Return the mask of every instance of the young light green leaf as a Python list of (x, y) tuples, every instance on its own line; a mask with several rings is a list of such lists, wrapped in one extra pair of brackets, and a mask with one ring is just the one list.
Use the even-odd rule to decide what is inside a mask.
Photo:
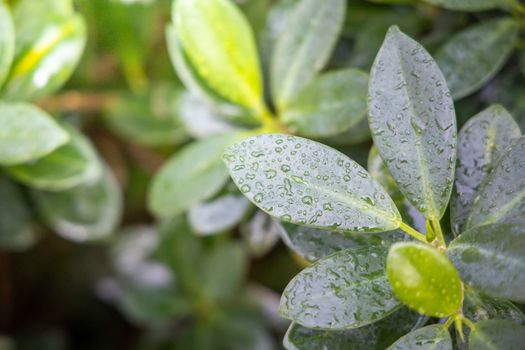
[(505, 17), (486, 21), (462, 31), (454, 36), (439, 49), (435, 56), (437, 64), (441, 69), (454, 99), (459, 99), (469, 95), (481, 87), (494, 76), (507, 60), (512, 50), (517, 37), (519, 27), (517, 22), (510, 17)]
[(457, 133), (454, 106), (445, 81), (435, 62), (423, 47), (400, 31), (397, 27), (393, 26), (389, 30), (372, 68), (369, 89), (369, 119), (372, 136), (380, 154), (405, 197), (428, 219), (438, 219), (442, 217), (447, 206), (452, 188), (456, 156)]
[(178, 0), (174, 2), (173, 13), (174, 26), (182, 48), (198, 72), (217, 93), (230, 101), (252, 109), (260, 109), (262, 102), (262, 84), (258, 56), (252, 31), (246, 19), (237, 7), (229, 0)]
[(467, 229), (493, 223), (512, 221), (513, 219), (522, 217), (525, 212), (525, 177), (523, 176), (525, 169), (525, 137), (522, 136), (510, 147), (506, 149), (505, 153), (494, 166), (492, 171), (484, 180), (479, 189), (479, 194), (474, 201), (469, 214), (466, 225)]
[(66, 127), (70, 135), (70, 139), (68, 143), (59, 147), (52, 152), (32, 162), (11, 166), (6, 169), (8, 173), (18, 181), (23, 183), (31, 187), (44, 190), (57, 191), (68, 189), (84, 183), (93, 182), (102, 175), (102, 167), (96, 151), (89, 140), (78, 131), (70, 127)]
[(81, 57), (86, 43), (87, 34), (84, 19), (79, 15), (68, 15), (70, 16), (56, 17), (48, 16), (41, 19), (37, 17), (24, 17), (22, 23), (16, 22), (17, 35), (15, 59), (9, 76), (3, 91), (3, 97), (12, 100), (32, 100), (46, 96), (58, 90), (71, 76)]
[(220, 190), (228, 179), (228, 172), (221, 160), (224, 149), (237, 138), (238, 134), (229, 133), (197, 141), (184, 148), (167, 161), (154, 178), (150, 188), (148, 200), (149, 209), (158, 217), (170, 217), (179, 214), (194, 205), (210, 198)]
[(81, 242), (102, 239), (113, 233), (120, 220), (122, 209), (122, 195), (119, 187), (109, 170), (106, 170), (102, 176), (94, 182), (85, 184), (60, 192), (52, 192), (33, 190), (32, 195), (37, 205), (39, 211), (45, 222), (55, 230), (57, 234), (69, 240)]
[(434, 324), (416, 330), (406, 335), (401, 338), (388, 348), (388, 350), (453, 350), (452, 340), (448, 331), (440, 324)]
[(324, 137), (339, 134), (347, 130), (365, 117), (367, 108), (367, 97), (368, 75), (361, 71), (354, 69), (345, 69), (324, 74), (320, 76), (293, 98), (282, 112), (282, 119), (292, 132), (311, 137)]
[(450, 213), (453, 232), (457, 234), (463, 231), (469, 211), (478, 193), (480, 186), (507, 148), (521, 136), (520, 128), (511, 115), (501, 105), (493, 105), (471, 118), (462, 128), (459, 134), (458, 147), (458, 162), (456, 170), (456, 180), (451, 202), (451, 209)]
[(339, 349), (352, 350), (383, 350), (414, 327), (420, 316), (416, 313), (403, 308), (375, 323), (360, 328), (338, 331), (317, 330), (304, 327), (295, 322), (291, 324), (285, 336), (283, 343), (284, 347), (288, 350), (313, 350), (326, 349), (335, 350)]
[(15, 45), (15, 30), (13, 22), (12, 16), (8, 7), (4, 2), (0, 2), (0, 88), (1, 88), (8, 73), (12, 62), (14, 57)]
[(0, 103), (0, 165), (13, 165), (28, 162), (39, 158), (50, 153), (68, 141), (69, 137), (68, 133), (63, 129), (46, 113), (37, 107), (24, 103)]
[(364, 232), (379, 232), (392, 230), (399, 227), (400, 219), (399, 212), (386, 192), (362, 167), (338, 151), (313, 141), (297, 137), (275, 134), (263, 134), (243, 141), (229, 147), (224, 154), (224, 160), (234, 181), (241, 191), (246, 196), (258, 207), (280, 220), (297, 224), (337, 231)]
[(471, 12), (474, 11), (480, 11), (493, 9), (498, 8), (505, 8), (511, 5), (513, 1), (511, 0), (423, 0), (429, 3), (448, 9), (452, 10), (467, 11)]
[(287, 17), (286, 23), (273, 51), (270, 74), (272, 95), (279, 110), (284, 110), (286, 106), (295, 95), (313, 80), (316, 74), (324, 67), (330, 56), (339, 36), (344, 20), (346, 4), (345, 0), (326, 0), (321, 2), (314, 0), (301, 0)]
[(281, 298), (280, 312), (283, 317), (293, 320), (303, 326), (316, 329), (337, 330), (362, 327), (382, 319), (389, 315), (400, 307), (400, 303), (394, 296), (391, 290), (385, 274), (385, 265), (386, 247), (380, 246), (369, 246), (359, 248), (340, 251), (326, 258), (319, 260), (301, 272), (288, 284)]
[(475, 327), (470, 334), (469, 341), (469, 350), (522, 350), (525, 343), (525, 327), (508, 320), (486, 320), (475, 323)]
[(445, 317), (457, 312), (460, 308), (463, 297), (461, 281), (457, 272), (452, 264), (442, 252), (431, 246), (413, 242), (400, 242), (391, 246), (387, 259), (387, 271), (388, 279), (396, 296), (406, 305), (422, 314), (437, 317)]
[(47, 14), (58, 15), (63, 15), (65, 16), (73, 14), (74, 9), (73, 6), (73, 0), (40, 0), (36, 2), (32, 0), (18, 0), (14, 7), (14, 13), (15, 19), (18, 23), (29, 18), (33, 18), (36, 16), (42, 16), (43, 13)]
[(452, 242), (447, 250), (447, 254), (458, 271), (463, 281), (477, 289), (491, 296), (509, 299), (520, 302), (525, 302), (525, 273), (525, 234), (522, 223), (501, 223), (476, 227), (462, 234)]

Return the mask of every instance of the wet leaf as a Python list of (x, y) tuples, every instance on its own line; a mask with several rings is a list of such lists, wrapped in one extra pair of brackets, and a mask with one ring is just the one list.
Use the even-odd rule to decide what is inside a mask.
[(102, 239), (113, 233), (120, 220), (122, 209), (122, 194), (112, 174), (107, 169), (103, 176), (91, 183), (81, 185), (68, 190), (57, 192), (52, 192), (33, 190), (32, 194), (39, 211), (45, 222), (55, 230), (57, 234), (67, 239), (79, 242)]
[(284, 221), (307, 226), (339, 231), (366, 232), (378, 232), (396, 229), (399, 225), (400, 218), (396, 207), (388, 195), (380, 185), (376, 183), (364, 169), (341, 153), (319, 143), (298, 137), (275, 134), (263, 134), (240, 142), (225, 150), (224, 160), (234, 181), (244, 195), (265, 212)]
[(261, 211), (257, 211), (250, 221), (242, 225), (240, 229), (243, 239), (252, 256), (260, 257), (269, 252), (279, 240), (281, 227), (279, 223), (270, 216)]
[(499, 0), (423, 0), (427, 2), (447, 9), (465, 11), (479, 11), (492, 9), (499, 8), (505, 8), (510, 2)]
[(311, 84), (297, 94), (286, 106), (281, 117), (292, 132), (311, 137), (319, 137), (335, 135), (347, 130), (365, 117), (367, 108), (367, 97), (368, 75), (361, 71), (353, 69), (346, 69), (323, 74), (313, 80)]
[(523, 216), (525, 212), (525, 178), (523, 174), (525, 170), (525, 137), (521, 137), (510, 147), (505, 150), (505, 154), (501, 157), (494, 166), (491, 172), (482, 183), (479, 189), (479, 194), (474, 201), (469, 214), (466, 225), (466, 229), (468, 229), (492, 223), (507, 222)]
[[(321, 2), (314, 0), (301, 0), (288, 15), (282, 33), (276, 43), (272, 58), (270, 71), (272, 95), (279, 110), (284, 110), (286, 106), (295, 95), (313, 80), (315, 76), (326, 64), (338, 39), (344, 21), (346, 2), (342, 0), (326, 0)], [(327, 17), (331, 19), (326, 21)]]
[(71, 76), (81, 57), (86, 43), (86, 25), (83, 18), (79, 15), (56, 16), (39, 14), (31, 17), (24, 17), (15, 22), (16, 28), (16, 44), (15, 59), (9, 76), (3, 90), (3, 97), (12, 100), (33, 100), (47, 96), (60, 88)]
[(390, 249), (387, 260), (387, 271), (388, 279), (396, 296), (406, 305), (422, 314), (441, 318), (452, 314), (460, 310), (462, 299), (462, 285), (457, 272), (452, 264), (445, 255), (435, 248), (424, 244), (412, 242), (394, 243)]
[(519, 324), (506, 320), (488, 320), (484, 321), (481, 321), (475, 324), (475, 327), (472, 331), (469, 338), (469, 350), (518, 350), (522, 349), (525, 342), (525, 328)]
[(477, 90), (490, 80), (506, 62), (511, 53), (518, 34), (518, 24), (512, 18), (504, 17), (486, 21), (461, 31), (448, 40), (438, 51), (435, 56), (437, 64), (441, 69), (454, 99), (459, 99), (469, 95)]
[(46, 113), (37, 107), (24, 103), (0, 103), (0, 165), (13, 165), (28, 162), (39, 158), (50, 153), (68, 141), (69, 137), (68, 133), (64, 130)]
[(192, 206), (213, 196), (224, 186), (228, 178), (228, 171), (220, 159), (226, 146), (235, 141), (238, 134), (228, 133), (197, 141), (184, 148), (167, 161), (155, 176), (149, 190), (148, 205), (150, 210), (158, 217), (172, 217), (188, 209)]
[(204, 203), (200, 203), (190, 208), (188, 215), (188, 220), (196, 234), (203, 235), (210, 235), (226, 231), (236, 225), (244, 216), (249, 206), (249, 202), (242, 196), (232, 195), (226, 195)]
[(248, 22), (240, 10), (231, 2), (227, 0), (210, 1), (206, 0), (179, 0), (174, 3), (173, 14), (174, 24), (178, 38), (183, 49), (199, 74), (218, 94), (231, 101), (246, 107), (256, 109), (260, 108), (262, 96), (262, 84), (258, 58), (253, 34)]
[(474, 228), (462, 234), (452, 242), (447, 250), (447, 254), (455, 266), (464, 282), (489, 295), (521, 302), (525, 302), (525, 273), (525, 234), (522, 223), (505, 223), (488, 225)]
[(338, 331), (320, 330), (310, 329), (294, 323), (290, 326), (286, 334), (283, 342), (286, 349), (291, 350), (317, 350), (321, 349), (334, 350), (340, 349), (351, 350), (360, 350), (364, 349), (373, 350), (383, 350), (414, 327), (419, 317), (417, 313), (408, 310), (404, 308), (375, 323), (360, 328)]
[(343, 250), (323, 259), (319, 260), (301, 272), (288, 284), (281, 298), (280, 312), (283, 317), (293, 320), (299, 324), (309, 328), (338, 330), (361, 327), (375, 322), (384, 318), (394, 312), (400, 305), (391, 290), (385, 274), (385, 264), (386, 248), (379, 246), (369, 246), (355, 249)]
[(452, 188), (456, 156), (456, 124), (454, 106), (444, 78), (432, 58), (423, 47), (400, 31), (397, 27), (393, 26), (389, 30), (384, 43), (375, 60), (371, 73), (369, 89), (369, 121), (375, 145), (397, 183), (400, 190), (409, 201), (428, 219), (438, 219), (442, 217), (447, 206)]
[(14, 57), (15, 43), (15, 30), (13, 21), (11, 13), (8, 7), (4, 2), (0, 2), (0, 72), (0, 88), (1, 88), (11, 66)]
[(520, 128), (509, 113), (501, 105), (493, 105), (471, 118), (462, 128), (459, 134), (458, 149), (458, 161), (456, 171), (456, 179), (455, 186), (451, 200), (451, 221), (453, 231), (457, 234), (463, 231), (469, 211), (478, 193), (480, 186), (509, 146), (521, 136)]
[(428, 326), (416, 330), (406, 335), (401, 338), (388, 348), (388, 350), (453, 350), (452, 340), (448, 331), (441, 324), (436, 324)]
[(470, 288), (465, 288), (465, 296), (463, 304), (463, 311), (465, 316), (472, 321), (476, 322), (489, 319), (511, 320), (519, 324), (524, 325), (525, 323), (525, 316), (522, 311), (510, 301), (505, 299), (499, 299), (491, 297), (478, 293)]
[(71, 127), (65, 127), (70, 136), (69, 142), (61, 146), (50, 153), (34, 161), (13, 166), (6, 168), (7, 172), (18, 181), (34, 188), (45, 190), (56, 191), (65, 190), (76, 186), (85, 183), (93, 182), (102, 175), (102, 167), (97, 153), (90, 141), (80, 132)]

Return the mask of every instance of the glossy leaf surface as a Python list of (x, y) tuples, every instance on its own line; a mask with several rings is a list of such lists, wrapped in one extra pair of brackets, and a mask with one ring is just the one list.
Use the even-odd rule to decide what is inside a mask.
[(463, 304), (463, 312), (466, 317), (475, 322), (492, 319), (510, 320), (519, 324), (524, 325), (525, 323), (525, 316), (522, 311), (509, 300), (490, 297), (486, 295), (477, 292), (470, 288), (465, 288), (465, 296)]
[(406, 335), (401, 338), (388, 348), (388, 350), (453, 350), (452, 340), (448, 331), (440, 324), (435, 324), (418, 329)]
[(176, 215), (196, 204), (210, 198), (219, 191), (228, 179), (228, 172), (221, 160), (222, 154), (226, 146), (235, 140), (235, 134), (228, 133), (198, 141), (184, 148), (167, 161), (154, 178), (149, 192), (149, 208), (156, 215), (162, 217), (168, 217)]
[(452, 242), (447, 250), (447, 254), (455, 266), (464, 282), (487, 294), (497, 297), (505, 298), (521, 302), (525, 302), (525, 291), (523, 287), (525, 283), (525, 276), (523, 272), (525, 268), (525, 231), (520, 223), (494, 224), (474, 228), (462, 234)]
[(387, 258), (387, 271), (388, 279), (396, 296), (406, 305), (422, 314), (437, 317), (445, 317), (458, 311), (461, 306), (462, 298), (462, 286), (457, 272), (452, 264), (445, 255), (435, 248), (424, 244), (412, 242), (403, 242), (392, 245)]
[(345, 0), (326, 0), (321, 2), (314, 0), (300, 0), (287, 17), (283, 30), (276, 43), (273, 53), (271, 64), (271, 90), (278, 109), (283, 110), (293, 97), (296, 94), (312, 81), (317, 73), (325, 66), (335, 45), (342, 27), (345, 13), (346, 4)]
[(456, 171), (456, 179), (455, 186), (451, 201), (451, 219), (453, 231), (458, 235), (464, 228), (468, 213), (478, 193), (480, 187), (501, 156), (505, 153), (506, 149), (521, 136), (520, 128), (511, 115), (501, 105), (493, 105), (471, 118), (462, 128), (459, 134), (458, 149), (458, 161)]
[(459, 99), (472, 93), (481, 87), (492, 78), (507, 60), (513, 48), (518, 32), (518, 24), (511, 18), (499, 18), (481, 23), (456, 34), (439, 49), (435, 57), (437, 63), (441, 69), (454, 99)]
[(361, 327), (375, 322), (387, 316), (399, 308), (400, 304), (391, 291), (385, 272), (385, 257), (387, 248), (378, 246), (370, 246), (360, 248), (343, 250), (316, 262), (301, 272), (288, 284), (281, 298), (280, 311), (281, 315), (309, 328), (338, 330)]
[(1, 88), (11, 66), (12, 61), (14, 57), (15, 43), (15, 30), (11, 13), (8, 7), (4, 2), (0, 2), (0, 88)]
[(319, 143), (298, 137), (275, 134), (264, 134), (247, 139), (228, 148), (224, 154), (224, 159), (230, 171), (232, 178), (243, 194), (261, 209), (283, 221), (308, 226), (340, 231), (365, 232), (378, 232), (392, 230), (399, 226), (399, 213), (389, 196), (362, 167), (341, 153)]
[(353, 69), (347, 69), (322, 74), (292, 99), (283, 111), (282, 118), (292, 132), (306, 136), (317, 137), (336, 135), (347, 130), (365, 117), (367, 108), (367, 97), (368, 75), (361, 71)]
[(521, 137), (513, 143), (511, 147), (506, 149), (505, 153), (494, 166), (492, 172), (486, 178), (480, 186), (479, 193), (472, 206), (467, 220), (466, 229), (492, 223), (497, 223), (511, 221), (517, 218), (521, 218), (525, 212), (525, 177), (523, 176), (525, 169), (525, 137)]
[(376, 58), (371, 72), (369, 90), (369, 122), (375, 145), (405, 197), (422, 213), (428, 218), (438, 219), (442, 216), (447, 206), (452, 188), (456, 155), (456, 124), (454, 106), (444, 78), (435, 62), (425, 49), (394, 26), (389, 29), (385, 40)]
[(237, 7), (229, 0), (179, 0), (175, 2), (173, 16), (176, 33), (184, 50), (198, 72), (217, 93), (229, 100), (249, 108), (259, 108), (262, 97), (262, 84), (256, 47), (252, 31), (246, 19)]
[(68, 141), (69, 137), (68, 133), (62, 128), (46, 113), (37, 107), (24, 103), (0, 103), (0, 164), (5, 165), (14, 165), (34, 160), (50, 153)]
[(474, 330), (470, 333), (469, 342), (469, 350), (518, 350), (522, 349), (525, 342), (525, 327), (511, 321), (505, 320), (488, 320), (476, 323)]
[(504, 7), (510, 3), (510, 2), (499, 0), (423, 0), (429, 3), (448, 9), (454, 10), (469, 11), (479, 11), (493, 9), (501, 7)]

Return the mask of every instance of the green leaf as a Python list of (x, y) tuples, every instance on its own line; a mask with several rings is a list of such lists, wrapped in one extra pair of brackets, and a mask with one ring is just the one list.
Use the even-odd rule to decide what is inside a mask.
[(244, 242), (252, 256), (259, 257), (263, 256), (271, 250), (279, 240), (281, 227), (279, 223), (274, 219), (272, 217), (261, 211), (257, 211), (250, 221), (241, 225), (240, 230)]
[(229, 133), (197, 141), (184, 148), (167, 161), (155, 176), (150, 188), (148, 200), (149, 209), (158, 217), (169, 217), (174, 216), (186, 210), (192, 206), (213, 196), (223, 187), (228, 178), (228, 172), (221, 160), (222, 153), (227, 145), (235, 141), (239, 134)]
[(348, 145), (355, 145), (360, 144), (371, 139), (371, 136), (369, 127), (368, 118), (362, 118), (358, 123), (353, 126), (348, 130), (338, 135), (333, 136), (321, 139), (323, 143), (336, 145), (340, 146), (341, 145), (345, 146)]
[(329, 59), (334, 48), (342, 28), (345, 14), (346, 4), (345, 0), (326, 0), (321, 2), (314, 0), (301, 0), (287, 17), (282, 33), (277, 42), (273, 53), (270, 71), (272, 95), (279, 110), (284, 110), (286, 106), (295, 95), (312, 81), (317, 73), (323, 68)]
[(218, 94), (233, 102), (252, 109), (259, 109), (262, 102), (262, 84), (258, 58), (253, 34), (248, 22), (238, 8), (228, 0), (178, 0), (174, 3), (173, 14), (174, 25), (181, 45), (190, 60), (199, 73)]
[(456, 122), (453, 103), (445, 81), (435, 62), (423, 47), (400, 31), (397, 27), (393, 26), (389, 30), (372, 68), (369, 87), (369, 121), (375, 145), (397, 183), (400, 190), (409, 201), (426, 217), (434, 220), (442, 217), (447, 206), (452, 188), (456, 156), (456, 145), (457, 141)]
[(102, 239), (113, 233), (120, 220), (122, 209), (122, 195), (119, 187), (109, 170), (106, 170), (104, 174), (96, 181), (78, 186), (71, 189), (59, 192), (52, 192), (33, 190), (32, 195), (37, 205), (39, 211), (45, 222), (61, 236), (69, 240), (81, 242)]
[(373, 350), (383, 350), (414, 327), (419, 317), (417, 313), (408, 310), (404, 308), (375, 323), (360, 328), (338, 331), (317, 330), (304, 327), (296, 323), (292, 323), (288, 329), (283, 342), (285, 348), (289, 350), (313, 350), (326, 349), (335, 350), (339, 349), (352, 350), (360, 350), (364, 349)]
[(522, 326), (511, 321), (505, 320), (489, 320), (476, 323), (474, 328), (471, 333), (469, 339), (469, 350), (518, 350), (522, 349), (525, 342), (525, 328)]
[(442, 71), (454, 99), (459, 99), (469, 95), (477, 90), (490, 80), (502, 67), (510, 55), (517, 37), (519, 26), (512, 18), (504, 17), (486, 21), (462, 31), (455, 35), (442, 46), (435, 55), (436, 61)]
[(196, 234), (203, 235), (210, 235), (226, 231), (235, 226), (244, 216), (249, 206), (249, 202), (242, 196), (234, 195), (225, 195), (205, 203), (200, 203), (190, 208), (188, 215), (188, 220)]
[(42, 16), (43, 13), (47, 14), (60, 15), (71, 15), (73, 12), (73, 0), (40, 0), (37, 2), (30, 0), (18, 0), (15, 5), (14, 9), (14, 13), (16, 21), (19, 22), (26, 20), (29, 18), (34, 18), (34, 16)]
[(348, 233), (333, 232), (319, 229), (295, 225), (288, 223), (283, 223), (279, 232), (283, 241), (290, 249), (303, 258), (309, 261), (315, 261), (330, 255), (341, 250), (352, 248), (358, 248), (372, 245), (377, 246), (387, 246), (396, 241), (405, 239), (405, 234), (399, 230), (378, 234), (363, 235)]
[(429, 3), (448, 9), (452, 10), (467, 11), (471, 12), (474, 11), (480, 11), (498, 8), (504, 8), (512, 4), (512, 0), (423, 0)]
[(511, 115), (501, 105), (493, 105), (471, 118), (462, 128), (459, 134), (458, 147), (458, 161), (456, 171), (456, 179), (455, 186), (451, 200), (451, 210), (450, 214), (453, 231), (457, 234), (463, 231), (469, 211), (477, 195), (481, 185), (508, 147), (521, 136), (520, 128)]
[(508, 300), (493, 298), (476, 292), (470, 288), (465, 288), (464, 292), (465, 296), (463, 304), (463, 314), (469, 319), (475, 322), (490, 319), (503, 319), (511, 320), (522, 325), (525, 325), (525, 316), (522, 311)]
[(362, 167), (338, 151), (313, 141), (297, 137), (275, 134), (263, 134), (243, 141), (229, 147), (224, 154), (224, 160), (234, 181), (244, 195), (265, 212), (284, 221), (307, 226), (339, 231), (366, 232), (377, 232), (393, 230), (399, 227), (400, 217), (396, 207), (388, 195), (380, 185), (376, 183)]
[(127, 94), (119, 97), (105, 116), (105, 121), (112, 130), (131, 141), (150, 146), (157, 146), (179, 144), (187, 140), (188, 137), (184, 125), (180, 119), (179, 110), (182, 101), (182, 89), (170, 85), (160, 84), (152, 87), (144, 94)]
[(368, 75), (360, 70), (350, 69), (345, 69), (324, 74), (313, 80), (311, 84), (297, 94), (287, 105), (280, 116), (292, 132), (311, 137), (322, 137), (336, 135), (347, 130), (365, 117), (367, 108), (367, 97)]
[(309, 328), (338, 330), (361, 327), (375, 322), (389, 315), (399, 308), (399, 302), (392, 293), (385, 274), (385, 264), (386, 248), (382, 246), (369, 246), (359, 248), (340, 251), (326, 258), (319, 260), (298, 274), (288, 285), (282, 295), (279, 310), (282, 316)]
[(78, 131), (71, 127), (66, 127), (70, 135), (69, 142), (61, 146), (43, 157), (31, 162), (8, 167), (6, 171), (18, 181), (23, 183), (31, 187), (44, 190), (56, 191), (65, 190), (81, 184), (94, 181), (101, 176), (102, 172), (101, 164), (95, 149), (89, 140)]
[(13, 20), (10, 11), (8, 7), (4, 2), (0, 2), (0, 88), (1, 88), (8, 73), (12, 63), (14, 57), (15, 45), (15, 30)]
[(474, 228), (462, 234), (452, 242), (447, 250), (447, 254), (458, 271), (463, 281), (477, 289), (491, 296), (505, 298), (525, 303), (525, 291), (523, 287), (525, 282), (525, 234), (522, 222), (516, 223), (493, 224)]
[(523, 175), (525, 168), (525, 137), (521, 137), (510, 147), (506, 149), (505, 154), (498, 160), (490, 174), (484, 180), (479, 189), (479, 194), (474, 201), (469, 214), (466, 225), (467, 229), (493, 223), (507, 222), (523, 216), (525, 212), (525, 178)]
[(16, 37), (16, 50), (14, 63), (3, 91), (3, 98), (13, 100), (33, 100), (47, 96), (60, 88), (71, 76), (81, 57), (86, 43), (87, 34), (85, 21), (80, 15), (56, 16), (50, 16), (40, 18), (43, 14), (21, 19), (23, 23), (15, 22), (17, 30)]
[(452, 340), (448, 331), (441, 324), (434, 324), (416, 330), (406, 335), (401, 338), (388, 348), (388, 350), (453, 350)]
[(36, 237), (33, 227), (31, 210), (19, 187), (4, 175), (0, 174), (0, 198), (3, 198), (0, 202), (0, 247), (6, 250), (21, 251), (27, 249), (35, 243)]
[(388, 279), (396, 296), (406, 305), (422, 314), (437, 317), (445, 317), (457, 312), (460, 308), (463, 297), (461, 281), (457, 272), (452, 264), (442, 252), (431, 246), (413, 242), (402, 242), (393, 244), (390, 249), (387, 260), (387, 271)]
[(50, 153), (68, 141), (69, 137), (68, 133), (64, 130), (46, 113), (37, 107), (24, 103), (0, 103), (0, 165), (13, 165), (28, 162), (39, 158)]

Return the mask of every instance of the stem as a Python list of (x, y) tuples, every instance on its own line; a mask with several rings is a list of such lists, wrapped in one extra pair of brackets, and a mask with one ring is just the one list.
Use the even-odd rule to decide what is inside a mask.
[(439, 219), (431, 219), (431, 225), (433, 229), (434, 234), (435, 233), (438, 240), (443, 247), (446, 247), (446, 244), (442, 230)]
[(403, 222), (401, 221), (399, 224), (399, 228), (414, 238), (422, 242), (427, 243), (425, 235), (424, 235), (411, 227)]

